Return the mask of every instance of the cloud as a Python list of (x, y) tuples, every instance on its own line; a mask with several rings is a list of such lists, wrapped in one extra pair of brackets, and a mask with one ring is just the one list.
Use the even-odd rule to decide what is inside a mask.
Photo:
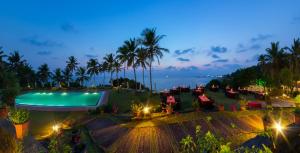
[(198, 70), (200, 69), (196, 66), (195, 66), (191, 65), (193, 66), (181, 67), (169, 66), (165, 68), (165, 70), (169, 70), (184, 71), (191, 71)]
[(168, 67), (164, 69), (168, 70), (176, 70), (178, 69), (174, 66), (168, 66)]
[(62, 25), (61, 24), (61, 29), (65, 32), (71, 32), (76, 33), (77, 31), (74, 26), (75, 25), (69, 24), (71, 23), (67, 23)]
[(175, 50), (174, 52), (175, 56), (177, 56), (187, 54), (191, 54), (195, 53), (195, 52), (194, 48), (188, 48), (190, 49), (180, 50)]
[(212, 61), (212, 63), (225, 63), (229, 61), (228, 59), (220, 59)]
[(217, 55), (215, 54), (214, 54), (213, 53), (212, 58), (217, 59), (221, 58)]
[(238, 53), (245, 52), (249, 50), (257, 50), (261, 48), (262, 46), (260, 44), (254, 43), (256, 44), (251, 44), (250, 46), (246, 46), (242, 44), (238, 44), (238, 50), (236, 52)]
[(256, 55), (252, 56), (252, 58), (246, 60), (247, 63), (253, 62), (257, 62), (259, 57), (259, 54), (254, 54)]
[(90, 58), (97, 58), (98, 56), (99, 55), (86, 54), (85, 53), (85, 57)]
[(272, 37), (272, 35), (268, 34), (261, 34), (257, 35), (257, 36), (250, 39), (251, 42), (263, 41), (268, 39)]
[(294, 24), (300, 23), (300, 17), (295, 17), (293, 18), (291, 23)]
[(203, 66), (207, 67), (211, 66), (211, 64), (204, 64)]
[(189, 59), (180, 57), (176, 59), (179, 61), (184, 62), (189, 62), (191, 60)]
[(39, 55), (49, 55), (53, 53), (49, 51), (48, 51), (40, 51), (36, 53)]
[(211, 49), (212, 52), (217, 53), (224, 53), (228, 51), (229, 50), (225, 47), (219, 46), (212, 46)]
[(63, 45), (63, 43), (58, 42), (50, 40), (42, 40), (37, 37), (38, 36), (33, 36), (31, 37), (23, 38), (22, 41), (31, 45), (41, 47), (62, 47)]

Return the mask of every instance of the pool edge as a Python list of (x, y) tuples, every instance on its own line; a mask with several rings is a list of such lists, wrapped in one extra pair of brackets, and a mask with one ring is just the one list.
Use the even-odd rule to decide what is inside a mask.
[[(107, 103), (107, 100), (109, 92), (105, 91), (99, 91), (103, 93), (103, 94), (99, 99), (97, 105), (93, 106), (43, 106), (29, 105), (19, 104), (15, 104), (16, 108), (22, 108), (30, 110), (39, 111), (83, 111), (94, 110), (98, 107)], [(105, 100), (104, 98), (105, 96)]]

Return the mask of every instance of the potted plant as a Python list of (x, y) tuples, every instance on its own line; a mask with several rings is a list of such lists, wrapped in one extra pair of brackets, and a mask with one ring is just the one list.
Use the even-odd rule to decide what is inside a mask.
[(219, 104), (218, 107), (219, 112), (220, 111), (224, 111), (225, 109), (224, 104)]
[(171, 104), (167, 105), (166, 108), (167, 114), (172, 114), (173, 112), (173, 108)]
[(143, 105), (139, 103), (133, 103), (131, 106), (131, 110), (133, 114), (133, 115), (135, 118), (139, 118), (143, 116), (142, 115)]
[(7, 118), (8, 114), (8, 108), (6, 104), (2, 102), (0, 102), (0, 118)]
[(248, 103), (247, 99), (243, 98), (239, 101), (240, 103), (240, 110), (243, 111), (247, 109), (247, 103)]
[(296, 108), (294, 111), (295, 120), (295, 124), (300, 125), (300, 108)]
[(9, 113), (9, 118), (14, 124), (16, 132), (16, 135), (18, 139), (23, 139), (23, 137), (27, 135), (28, 131), (29, 121), (29, 111), (25, 109), (11, 109)]

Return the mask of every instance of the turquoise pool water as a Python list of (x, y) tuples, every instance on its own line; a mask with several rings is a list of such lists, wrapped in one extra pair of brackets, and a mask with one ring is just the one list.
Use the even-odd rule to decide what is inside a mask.
[(15, 102), (20, 105), (42, 106), (64, 106), (69, 107), (88, 106), (96, 106), (100, 100), (103, 94), (102, 92), (31, 92), (16, 97)]

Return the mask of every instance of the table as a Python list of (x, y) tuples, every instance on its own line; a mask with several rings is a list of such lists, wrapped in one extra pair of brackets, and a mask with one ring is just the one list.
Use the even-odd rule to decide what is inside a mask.
[(167, 99), (167, 103), (172, 105), (176, 103), (174, 96), (168, 96)]
[(247, 108), (257, 108), (261, 109), (262, 108), (262, 104), (258, 102), (252, 101), (253, 102), (248, 102), (247, 106), (249, 107)]

